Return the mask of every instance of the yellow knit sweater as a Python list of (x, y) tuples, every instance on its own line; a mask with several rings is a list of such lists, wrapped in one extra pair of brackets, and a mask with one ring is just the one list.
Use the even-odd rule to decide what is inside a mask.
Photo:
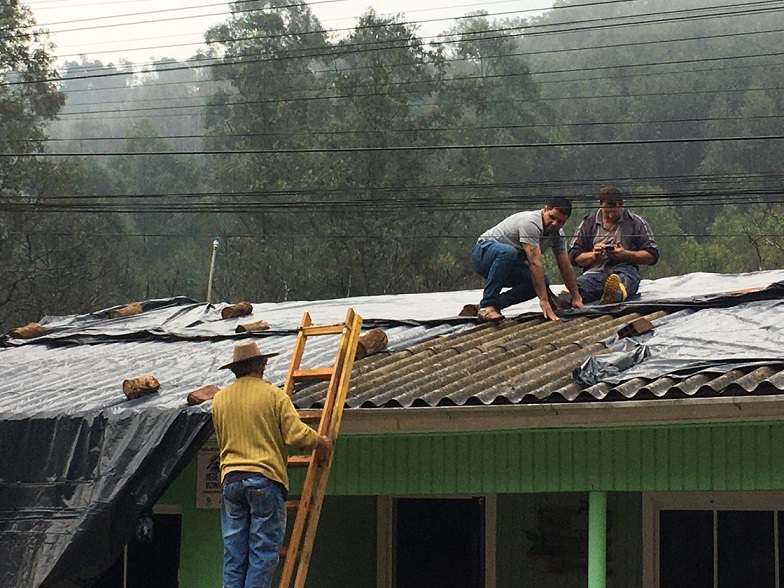
[(301, 450), (309, 450), (315, 448), (318, 438), (317, 433), (301, 421), (289, 397), (279, 388), (259, 378), (245, 375), (220, 391), (213, 398), (212, 415), (219, 446), (222, 480), (228, 472), (237, 471), (258, 472), (271, 479), (280, 482), (288, 489), (289, 485), (286, 464), (287, 459), (286, 444)]

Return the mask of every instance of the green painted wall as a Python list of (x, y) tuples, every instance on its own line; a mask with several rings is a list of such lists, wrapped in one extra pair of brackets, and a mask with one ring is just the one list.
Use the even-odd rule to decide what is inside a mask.
[[(376, 498), (371, 496), (327, 496), (325, 500), (310, 565), (307, 585), (320, 588), (345, 588), (349, 586), (375, 586), (376, 534)], [(210, 588), (222, 585), (222, 545), (219, 509), (195, 509), (196, 463), (194, 459), (160, 500), (159, 505), (179, 505), (182, 515), (182, 531), (179, 588)]]
[[(639, 490), (784, 490), (784, 423), (743, 423), (732, 425), (692, 425), (594, 430), (526, 430), (438, 435), (384, 436), (342, 436), (338, 443), (326, 501), (308, 584), (315, 587), (374, 586), (375, 573), (375, 495), (412, 495), (500, 494), (518, 496), (499, 498), (499, 580), (506, 574), (520, 574), (519, 557), (525, 550), (523, 529), (530, 523), (537, 507), (532, 494), (565, 493), (547, 500), (587, 500), (587, 490), (608, 490), (609, 562), (624, 561), (627, 565), (610, 568), (609, 588), (638, 587), (641, 565), (638, 552), (641, 541)], [(183, 525), (180, 588), (203, 588), (220, 585), (221, 547), (218, 510), (195, 508), (196, 467), (193, 461), (159, 502), (181, 506)], [(529, 583), (516, 584), (516, 576), (498, 586), (535, 586)], [(345, 584), (343, 572), (363, 581)]]
[(181, 551), (179, 578), (179, 588), (202, 588), (222, 586), (222, 544), (219, 509), (196, 509), (195, 502), (197, 479), (196, 459), (194, 459), (170, 487), (158, 503), (164, 505), (177, 505), (181, 508), (182, 522)]
[(597, 490), (620, 491), (784, 489), (784, 422), (725, 425), (692, 425), (613, 429), (527, 430), (439, 435), (381, 436), (353, 436), (341, 438), (336, 454), (329, 489), (332, 494), (370, 495), (474, 493), (564, 492)]

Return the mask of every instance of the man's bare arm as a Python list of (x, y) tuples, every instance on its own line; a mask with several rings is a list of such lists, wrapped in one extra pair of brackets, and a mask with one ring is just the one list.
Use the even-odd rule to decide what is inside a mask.
[(560, 320), (557, 316), (549, 301), (544, 274), (541, 251), (539, 247), (524, 243), (523, 246), (528, 261), (533, 284), (534, 288), (536, 292), (543, 315), (546, 319), (556, 321)]
[(566, 253), (559, 253), (554, 256), (565, 285), (571, 296), (571, 304), (573, 308), (580, 308), (584, 306), (583, 301), (578, 288), (572, 265)]

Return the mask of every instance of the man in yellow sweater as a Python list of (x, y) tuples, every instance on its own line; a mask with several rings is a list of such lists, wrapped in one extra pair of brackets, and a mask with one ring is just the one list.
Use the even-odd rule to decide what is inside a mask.
[(270, 588), (283, 543), (286, 527), (286, 497), (288, 490), (287, 459), (286, 444), (301, 450), (311, 450), (318, 447), (323, 454), (328, 454), (333, 446), (330, 439), (317, 433), (301, 421), (290, 399), (283, 390), (263, 380), (267, 359), (278, 354), (262, 354), (254, 341), (235, 344), (233, 362), (220, 367), (234, 371), (236, 381), (218, 392), (213, 399), (212, 416), (219, 447), (222, 485), (221, 518), (224, 548), (223, 588)]

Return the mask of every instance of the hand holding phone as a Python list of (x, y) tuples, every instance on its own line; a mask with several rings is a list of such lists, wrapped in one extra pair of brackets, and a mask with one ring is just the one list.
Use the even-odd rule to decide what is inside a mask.
[(610, 252), (614, 252), (615, 250), (615, 245), (613, 244), (605, 244), (603, 248), (603, 249), (605, 253)]

